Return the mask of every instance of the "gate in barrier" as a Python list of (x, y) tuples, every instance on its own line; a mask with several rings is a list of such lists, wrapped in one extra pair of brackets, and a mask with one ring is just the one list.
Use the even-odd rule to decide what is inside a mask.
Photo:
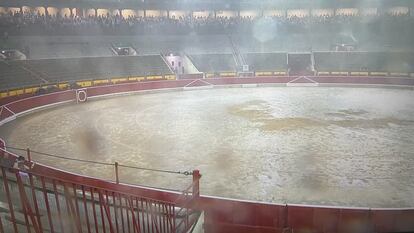
[(79, 103), (86, 102), (88, 98), (87, 91), (87, 89), (77, 89), (76, 92), (76, 99), (77, 103)]

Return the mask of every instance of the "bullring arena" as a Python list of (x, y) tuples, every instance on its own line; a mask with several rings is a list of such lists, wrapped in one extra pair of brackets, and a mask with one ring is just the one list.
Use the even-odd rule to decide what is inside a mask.
[(300, 0), (144, 0), (140, 1), (122, 0), (1, 0), (0, 8), (0, 233), (276, 233), (414, 233), (414, 0), (365, 0), (353, 1), (331, 0), (306, 1)]
[[(323, 218), (325, 210), (334, 211), (339, 207), (325, 207), (319, 206), (366, 206), (358, 209), (339, 209), (339, 221), (358, 221), (357, 225), (347, 229), (365, 229), (364, 221), (359, 219), (367, 212), (375, 217), (367, 222), (382, 220), (383, 214), (399, 214), (397, 226), (409, 226), (411, 210), (403, 207), (412, 205), (411, 138), (413, 123), (412, 102), (406, 100), (412, 99), (412, 79), (402, 78), (358, 77), (263, 77), (257, 78), (198, 79), (127, 83), (70, 90), (32, 97), (12, 102), (3, 106), (2, 117), (3, 122), (11, 121), (0, 128), (7, 142), (13, 144), (8, 151), (23, 154), (17, 147), (27, 145), (33, 149), (29, 158), (45, 165), (62, 168), (71, 172), (116, 182), (145, 185), (137, 188), (148, 195), (160, 197), (161, 191), (164, 200), (171, 199), (174, 192), (184, 189), (192, 181), (181, 174), (155, 174), (151, 171), (140, 171), (131, 167), (163, 168), (167, 171), (186, 171), (194, 167), (203, 171), (200, 193), (204, 194), (199, 204), (212, 213), (224, 214), (213, 206), (227, 206), (227, 210), (236, 215), (238, 208), (249, 209), (258, 204), (237, 200), (244, 199), (262, 201), (263, 208), (282, 208), (269, 203), (284, 203), (288, 209), (288, 216), (296, 216), (307, 208), (314, 213), (314, 219)], [(226, 224), (204, 219), (211, 224), (208, 229), (227, 231), (231, 229)], [(59, 177), (59, 171), (38, 165), (32, 170)], [(64, 157), (81, 160), (76, 162), (54, 157), (62, 150), (68, 153)], [(116, 161), (127, 166), (114, 173), (112, 164)], [(297, 224), (299, 230), (306, 220), (302, 219), (295, 223), (288, 220), (288, 224)], [(394, 101), (394, 106), (384, 106), (380, 100)], [(169, 117), (164, 119), (155, 117), (161, 112)], [(283, 218), (279, 210), (272, 214)], [(82, 162), (82, 160), (96, 161), (95, 164)], [(350, 218), (341, 218), (342, 214), (347, 214)], [(211, 197), (207, 195), (221, 196), (225, 198)], [(155, 191), (147, 186), (158, 187)], [(368, 139), (371, 146), (365, 147)]]
[[(305, 87), (317, 79), (263, 78), (259, 80), (249, 79), (233, 79), (231, 83), (260, 82), (256, 84), (229, 84), (221, 80), (161, 81), (145, 86), (138, 84), (128, 84), (98, 88), (86, 88), (79, 99), (84, 100), (83, 93), (87, 93), (87, 103), (71, 104), (24, 116), (3, 127), (1, 132), (7, 142), (14, 146), (59, 155), (64, 150), (67, 157), (151, 168), (165, 168), (171, 170), (188, 170), (195, 167), (203, 172), (202, 194), (232, 198), (281, 203), (314, 204), (379, 207), (404, 207), (413, 205), (412, 152), (413, 146), (411, 134), (414, 125), (413, 96), (412, 88), (353, 85), (348, 83), (331, 85), (322, 83), (322, 87)], [(46, 157), (32, 153), (32, 158), (41, 163), (77, 173), (113, 180), (113, 167)], [(177, 184), (166, 176), (128, 169), (121, 169), (121, 181), (149, 186), (170, 188), (185, 187), (186, 179)], [(132, 94), (140, 88), (159, 91), (138, 91), (133, 95), (101, 99), (101, 95), (107, 92), (115, 94)], [(393, 106), (383, 106), (385, 100), (392, 102)], [(373, 78), (364, 78), (368, 81), (378, 82)], [(329, 77), (321, 81), (337, 80)], [(390, 80), (398, 83), (406, 79)], [(165, 85), (170, 88), (158, 88)], [(48, 98), (57, 98), (53, 94)], [(218, 85), (210, 84), (219, 81)]]

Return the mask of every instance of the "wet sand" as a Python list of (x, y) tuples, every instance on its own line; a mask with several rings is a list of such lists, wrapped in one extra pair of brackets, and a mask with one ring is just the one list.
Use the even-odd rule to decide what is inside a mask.
[[(11, 145), (72, 157), (111, 163), (115, 161), (126, 165), (174, 170), (186, 170), (199, 169), (203, 175), (201, 182), (201, 194), (263, 201), (331, 205), (342, 205), (376, 207), (414, 207), (414, 91), (395, 89), (361, 88), (295, 87), (281, 88), (233, 88), (164, 93), (119, 97), (111, 99), (91, 101), (85, 104), (68, 105), (31, 114), (0, 127), (0, 135)], [(191, 178), (180, 175), (162, 174), (121, 168), (121, 181), (177, 189), (181, 189), (190, 183)], [(101, 165), (94, 165), (56, 159), (34, 154), (35, 159), (43, 163), (72, 171), (113, 180), (114, 174), (112, 167)]]

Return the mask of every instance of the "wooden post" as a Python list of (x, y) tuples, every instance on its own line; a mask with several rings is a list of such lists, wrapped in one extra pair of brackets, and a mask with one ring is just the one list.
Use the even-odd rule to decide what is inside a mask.
[(115, 162), (115, 171), (116, 179), (116, 183), (119, 184), (119, 173), (118, 170), (119, 172), (118, 167), (118, 162)]
[(33, 161), (31, 159), (31, 153), (29, 148), (27, 148), (27, 158), (29, 162)]
[(192, 195), (193, 193), (193, 198), (198, 197), (199, 197), (200, 193), (199, 186), (199, 181), (201, 177), (200, 171), (198, 170), (193, 170), (193, 190)]

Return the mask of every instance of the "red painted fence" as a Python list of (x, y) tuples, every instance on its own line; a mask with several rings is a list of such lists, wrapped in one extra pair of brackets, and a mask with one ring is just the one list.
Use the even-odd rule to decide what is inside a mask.
[[(5, 217), (0, 216), (0, 232), (34, 232), (38, 233), (45, 232), (106, 232), (110, 233), (127, 232), (164, 232), (168, 233), (187, 232), (197, 219), (200, 213), (193, 208), (195, 200), (198, 194), (198, 181), (200, 177), (196, 173), (194, 183), (181, 193), (170, 193), (124, 185), (69, 173), (26, 160), (21, 163), (17, 161), (18, 156), (4, 149), (4, 142), (0, 151), (0, 179), (3, 187), (0, 191), (0, 202), (2, 202), (2, 212), (6, 213)], [(191, 188), (197, 189), (196, 193)]]

